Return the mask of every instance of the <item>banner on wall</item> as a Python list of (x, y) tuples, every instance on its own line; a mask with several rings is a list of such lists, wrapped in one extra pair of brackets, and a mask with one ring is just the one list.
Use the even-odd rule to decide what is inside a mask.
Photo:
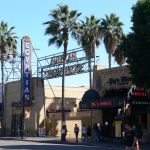
[(22, 65), (23, 73), (22, 79), (23, 81), (23, 86), (24, 102), (25, 104), (30, 102), (31, 86), (31, 80), (32, 72), (31, 63), (31, 59), (32, 45), (30, 37), (26, 36), (22, 38), (22, 43), (21, 41), (22, 47), (21, 46), (22, 50), (21, 48), (22, 59), (24, 60)]

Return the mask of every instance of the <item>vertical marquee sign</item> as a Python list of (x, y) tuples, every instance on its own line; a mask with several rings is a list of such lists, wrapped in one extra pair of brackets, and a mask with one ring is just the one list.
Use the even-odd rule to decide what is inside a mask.
[(24, 104), (28, 104), (30, 101), (30, 94), (31, 88), (30, 88), (32, 72), (31, 67), (31, 58), (32, 44), (30, 38), (27, 36), (26, 36), (22, 38), (22, 51), (21, 49), (22, 56), (23, 62), (22, 60), (23, 74), (22, 78), (23, 84), (23, 96), (24, 94), (23, 98)]

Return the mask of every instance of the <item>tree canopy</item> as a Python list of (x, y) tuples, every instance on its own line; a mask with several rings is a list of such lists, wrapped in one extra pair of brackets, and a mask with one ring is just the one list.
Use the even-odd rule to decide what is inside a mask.
[(115, 16), (117, 15), (113, 13), (111, 13), (110, 16), (106, 15), (105, 18), (106, 19), (102, 19), (101, 26), (101, 27), (103, 34), (103, 40), (106, 50), (107, 54), (108, 52), (109, 68), (111, 68), (111, 57), (115, 52), (116, 49), (120, 43), (122, 36), (123, 33), (122, 28), (123, 23), (121, 21), (120, 23), (119, 17)]
[(0, 26), (0, 59), (5, 59), (3, 58), (7, 59), (10, 53), (11, 54), (15, 54), (17, 46), (17, 40), (18, 36), (17, 38), (16, 33), (13, 32), (13, 29), (16, 27), (10, 27), (10, 30), (7, 23), (3, 21), (1, 21)]
[(132, 32), (127, 35), (126, 43), (126, 47), (124, 49), (124, 53), (127, 59), (127, 63), (129, 64), (129, 68), (131, 72), (132, 77), (132, 81), (138, 86), (142, 86), (146, 88), (150, 88), (150, 0), (139, 0), (132, 8), (133, 12), (132, 19), (133, 25), (131, 29), (132, 29)]

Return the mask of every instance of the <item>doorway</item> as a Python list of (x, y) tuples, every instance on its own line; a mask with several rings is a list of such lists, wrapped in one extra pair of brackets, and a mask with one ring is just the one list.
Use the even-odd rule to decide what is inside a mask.
[(14, 136), (20, 136), (20, 132), (21, 118), (21, 114), (12, 114), (12, 118), (11, 129), (11, 135)]

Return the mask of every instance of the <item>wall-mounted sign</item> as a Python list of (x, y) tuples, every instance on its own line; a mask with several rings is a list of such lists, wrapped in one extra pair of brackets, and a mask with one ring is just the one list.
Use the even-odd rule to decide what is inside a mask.
[(132, 83), (131, 78), (131, 76), (129, 70), (127, 66), (123, 66), (119, 67), (115, 67), (111, 68), (99, 69), (99, 67), (95, 68), (98, 70), (96, 70), (94, 75), (95, 75), (94, 79), (93, 83), (94, 81), (94, 87), (101, 95), (102, 97), (105, 92), (105, 90), (119, 89), (122, 88), (129, 89)]
[(24, 59), (24, 64), (22, 65), (23, 69), (23, 82), (24, 86), (23, 84), (24, 97), (23, 100), (24, 98), (24, 103), (29, 103), (30, 101), (30, 92), (31, 88), (30, 90), (31, 78), (32, 75), (31, 70), (31, 58), (32, 44), (30, 38), (27, 36), (26, 36), (22, 38), (22, 48), (21, 53), (22, 51), (22, 57), (23, 55), (22, 59)]
[(21, 107), (21, 101), (14, 101), (11, 103), (11, 107)]
[(131, 79), (129, 76), (121, 76), (117, 78), (109, 78), (109, 80), (107, 82), (110, 86), (117, 85), (129, 84), (127, 83), (132, 80)]
[(105, 98), (101, 98), (100, 100), (93, 100), (88, 102), (80, 101), (79, 106), (80, 109), (96, 109), (111, 108), (122, 108), (124, 104), (123, 101), (124, 103), (124, 98), (115, 97), (113, 98), (107, 98), (109, 99)]
[(145, 89), (140, 87), (136, 87), (134, 84), (130, 89), (128, 93), (128, 98), (130, 99), (134, 99), (138, 100), (140, 98), (144, 100), (144, 99), (148, 99), (148, 95)]
[(112, 101), (108, 101), (110, 100), (106, 101), (94, 101), (91, 103), (91, 107), (94, 108), (107, 107), (111, 107), (112, 105)]

